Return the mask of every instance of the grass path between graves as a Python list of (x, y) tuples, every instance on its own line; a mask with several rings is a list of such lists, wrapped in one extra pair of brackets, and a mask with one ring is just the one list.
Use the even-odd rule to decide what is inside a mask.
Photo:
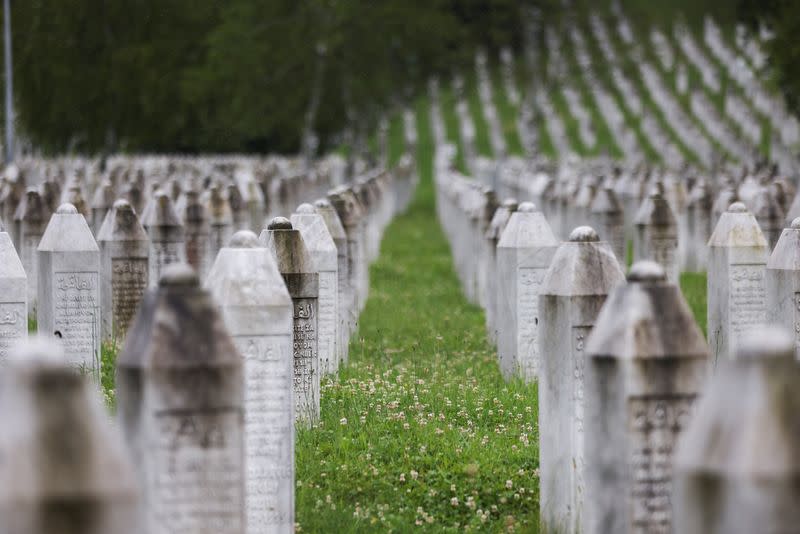
[(350, 364), (335, 377), (323, 380), (320, 423), (313, 429), (298, 431), (296, 446), (296, 520), (301, 532), (408, 532), (423, 527), (423, 531), (537, 532), (538, 517), (537, 387), (519, 382), (505, 383), (500, 376), (494, 350), (486, 343), (483, 312), (465, 301), (453, 268), (449, 249), (435, 216), (432, 177), (433, 144), (427, 105), (423, 100), (417, 107), (420, 185), (409, 211), (395, 219), (385, 234), (379, 259), (371, 268), (371, 293), (350, 349)]

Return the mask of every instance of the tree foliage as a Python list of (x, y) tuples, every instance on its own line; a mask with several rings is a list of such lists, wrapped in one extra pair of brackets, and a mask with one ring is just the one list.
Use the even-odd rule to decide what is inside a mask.
[(178, 0), (17, 0), (13, 2), (15, 97), (19, 128), (38, 146), (53, 153), (73, 149), (90, 152), (121, 149), (155, 151), (296, 151), (308, 121), (324, 143), (331, 143), (346, 125), (366, 132), (389, 106), (424, 89), (424, 81), (433, 73), (446, 74), (472, 63), (475, 47), (519, 46), (522, 39), (522, 9), (537, 0), (231, 0), (224, 2)]

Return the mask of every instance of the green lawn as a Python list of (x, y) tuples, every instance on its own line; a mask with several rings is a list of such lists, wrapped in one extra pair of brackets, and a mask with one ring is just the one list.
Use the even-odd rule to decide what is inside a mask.
[(408, 213), (396, 219), (386, 231), (379, 260), (371, 268), (371, 293), (357, 334), (351, 344), (351, 363), (334, 378), (323, 380), (320, 424), (316, 428), (298, 431), (296, 449), (297, 491), (297, 521), (303, 532), (404, 532), (423, 526), (426, 531), (457, 531), (496, 532), (513, 525), (517, 532), (536, 532), (538, 520), (537, 387), (502, 380), (493, 351), (485, 341), (483, 312), (465, 301), (454, 272), (448, 246), (435, 217), (432, 178), (432, 143), (427, 104), (418, 105), (419, 165), (422, 181)]

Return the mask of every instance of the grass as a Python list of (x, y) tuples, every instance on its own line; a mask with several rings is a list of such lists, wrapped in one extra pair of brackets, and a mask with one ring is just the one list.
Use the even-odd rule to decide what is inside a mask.
[(311, 430), (298, 430), (296, 447), (297, 521), (303, 532), (405, 532), (421, 526), (427, 531), (457, 531), (495, 532), (512, 527), (519, 532), (536, 531), (538, 520), (536, 386), (502, 381), (494, 353), (485, 340), (483, 314), (463, 298), (445, 238), (435, 218), (432, 179), (432, 142), (426, 103), (418, 104), (420, 186), (408, 213), (397, 218), (386, 231), (380, 257), (371, 269), (371, 293), (356, 336), (351, 344), (351, 363), (335, 377), (323, 380), (320, 424)]
[(696, 321), (707, 338), (707, 278), (706, 273), (693, 273), (687, 272), (681, 274), (680, 281), (681, 290), (693, 314)]

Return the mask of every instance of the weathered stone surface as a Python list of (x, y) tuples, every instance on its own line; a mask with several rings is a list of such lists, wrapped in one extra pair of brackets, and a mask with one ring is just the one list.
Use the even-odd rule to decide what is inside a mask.
[(158, 189), (153, 200), (152, 209), (148, 209), (141, 222), (146, 230), (150, 240), (149, 265), (149, 283), (151, 287), (156, 287), (163, 271), (169, 264), (185, 262), (185, 239), (184, 228), (175, 210), (171, 199), (165, 191)]
[(314, 206), (317, 213), (321, 215), (337, 249), (337, 287), (338, 293), (337, 302), (338, 308), (337, 317), (339, 337), (337, 343), (338, 360), (343, 363), (347, 363), (349, 342), (351, 332), (350, 317), (350, 308), (352, 304), (352, 292), (350, 285), (347, 235), (336, 211), (327, 199), (323, 198), (316, 201)]
[(233, 217), (230, 205), (227, 199), (219, 185), (213, 184), (209, 190), (206, 204), (210, 227), (210, 246), (209, 251), (210, 263), (213, 263), (219, 250), (227, 243), (233, 231)]
[(115, 201), (115, 189), (109, 180), (105, 180), (96, 188), (91, 204), (91, 227), (95, 236), (97, 236), (107, 214), (111, 209)]
[(698, 272), (705, 271), (708, 266), (708, 242), (712, 229), (711, 223), (712, 197), (708, 186), (704, 180), (698, 180), (690, 194), (687, 212), (687, 221), (689, 241), (687, 245), (687, 254), (685, 266), (685, 270), (692, 272)]
[(337, 249), (322, 216), (317, 214), (312, 204), (301, 204), (292, 216), (290, 220), (294, 228), (300, 231), (319, 277), (318, 328), (318, 340), (320, 369), (323, 374), (338, 372), (339, 363), (337, 347), (338, 326), (338, 270)]
[(100, 258), (99, 249), (85, 218), (70, 204), (63, 204), (52, 217), (41, 239), (38, 249), (38, 306), (37, 315), (39, 332), (59, 338), (63, 344), (67, 361), (99, 377), (100, 368), (101, 316), (100, 280)]
[(668, 282), (664, 268), (651, 260), (635, 263), (628, 275), (628, 283), (620, 286), (610, 294), (598, 317), (585, 349), (587, 354), (585, 382), (585, 468), (586, 494), (584, 499), (585, 533), (671, 532), (672, 516), (670, 503), (672, 455), (675, 443), (687, 424), (695, 400), (702, 391), (708, 369), (708, 347), (678, 287)]
[(318, 347), (318, 312), (319, 278), (300, 231), (293, 228), (292, 224), (287, 218), (275, 217), (259, 237), (260, 242), (269, 249), (275, 259), (292, 300), (295, 409), (296, 420), (304, 424), (310, 424), (318, 419), (320, 402), (320, 365)]
[(187, 190), (184, 194), (181, 208), (178, 213), (184, 223), (185, 237), (185, 247), (186, 261), (194, 268), (201, 280), (204, 280), (214, 258), (211, 256), (210, 239), (210, 226), (205, 206), (200, 201), (199, 193), (194, 190)]
[(0, 416), (4, 422), (0, 437), (0, 534), (138, 534), (143, 532), (139, 518), (138, 488), (134, 471), (117, 431), (111, 424), (93, 385), (66, 364), (60, 347), (51, 340), (38, 339), (14, 350), (13, 362), (0, 378)]
[(618, 261), (624, 263), (626, 258), (626, 246), (624, 224), (624, 216), (621, 205), (617, 199), (616, 195), (611, 187), (606, 186), (600, 188), (594, 196), (590, 207), (591, 217), (600, 239), (609, 243)]
[(13, 245), (10, 235), (6, 232), (0, 232), (0, 366), (5, 363), (14, 345), (28, 337), (28, 314), (26, 273)]
[(205, 283), (221, 310), (223, 317), (244, 364), (245, 386), (244, 398), (247, 505), (247, 532), (254, 534), (264, 532), (294, 532), (294, 367), (292, 351), (293, 335), (292, 303), (282, 277), (270, 252), (259, 244), (257, 236), (250, 231), (240, 231), (233, 236), (228, 246), (221, 249)]
[(523, 202), (511, 217), (500, 239), (497, 248), (498, 310), (497, 318), (498, 340), (498, 355), (503, 376), (507, 379), (513, 376), (520, 376), (528, 382), (537, 378), (540, 357), (539, 342), (539, 328), (540, 316), (538, 308), (538, 299), (543, 279), (558, 246), (558, 242), (542, 213), (537, 211), (533, 203)]
[(707, 284), (707, 319), (708, 337), (713, 363), (731, 356), (737, 339), (745, 331), (764, 322), (766, 316), (765, 265), (768, 258), (768, 245), (755, 219), (741, 202), (736, 202), (722, 215), (709, 240), (709, 274)]
[(785, 214), (783, 209), (767, 187), (761, 187), (758, 191), (753, 200), (751, 210), (757, 221), (767, 241), (770, 251), (773, 249), (782, 231)]
[(148, 285), (149, 267), (149, 241), (147, 235), (130, 203), (125, 199), (116, 201), (97, 235), (98, 244), (100, 248), (102, 276), (101, 280), (102, 334), (104, 340), (122, 340), (137, 311)]
[(244, 534), (245, 529), (244, 388), (242, 360), (209, 294), (200, 288), (196, 273), (187, 265), (179, 263), (165, 268), (157, 290), (147, 294), (117, 361), (117, 391), (118, 417), (140, 480), (148, 533)]
[(27, 275), (29, 312), (36, 313), (38, 306), (38, 255), (37, 250), (42, 236), (49, 221), (51, 214), (36, 189), (31, 188), (26, 193), (23, 199), (19, 204), (15, 218), (15, 227), (17, 227), (17, 241), (22, 263)]
[(585, 345), (607, 296), (615, 287), (624, 282), (624, 275), (609, 244), (600, 241), (596, 232), (590, 227), (578, 227), (571, 233), (569, 241), (560, 245), (544, 278), (539, 299), (541, 358), (538, 378), (539, 418), (540, 519), (544, 532), (582, 532), (583, 501), (585, 493), (584, 470), (584, 430), (585, 420), (584, 391)]
[(735, 360), (721, 364), (707, 387), (686, 430), (679, 441), (674, 461), (674, 532), (684, 534), (748, 534), (756, 532), (795, 532), (800, 524), (800, 485), (800, 429), (797, 423), (797, 413), (800, 406), (800, 368), (795, 360), (796, 347), (794, 334), (773, 326), (762, 326), (742, 337)]
[(361, 222), (363, 214), (361, 207), (353, 195), (344, 188), (340, 188), (328, 195), (328, 199), (338, 215), (347, 236), (347, 250), (349, 285), (352, 302), (348, 307), (350, 313), (348, 318), (349, 330), (351, 334), (356, 330), (361, 299), (362, 279), (365, 275), (365, 258), (363, 250), (363, 238)]

